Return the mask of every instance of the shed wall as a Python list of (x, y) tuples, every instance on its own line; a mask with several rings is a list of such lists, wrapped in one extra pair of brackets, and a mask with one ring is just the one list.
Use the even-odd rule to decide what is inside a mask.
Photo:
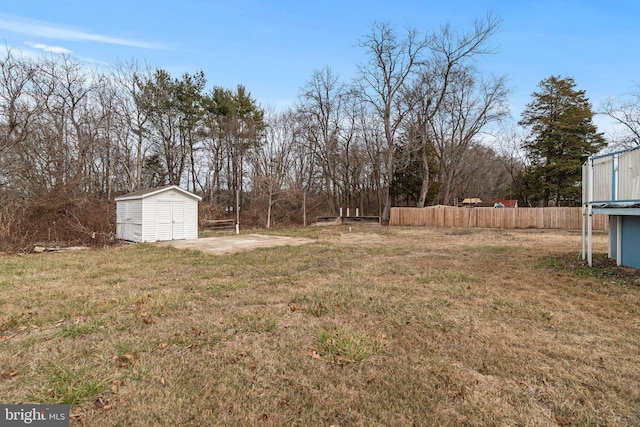
[(160, 240), (197, 239), (198, 235), (198, 201), (175, 190), (169, 190), (143, 199), (144, 235), (144, 241), (151, 242)]
[(187, 200), (184, 207), (184, 231), (185, 239), (198, 239), (198, 202), (194, 200)]
[(116, 234), (117, 238), (129, 241), (138, 242), (142, 241), (142, 200), (128, 200), (117, 202), (117, 209)]
[(143, 223), (142, 227), (143, 231), (143, 242), (152, 242), (157, 241), (156, 222), (156, 207), (155, 200), (143, 199), (142, 207), (143, 215)]

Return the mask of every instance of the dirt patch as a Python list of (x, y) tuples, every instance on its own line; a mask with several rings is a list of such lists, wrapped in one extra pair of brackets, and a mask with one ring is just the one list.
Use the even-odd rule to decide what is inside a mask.
[(181, 249), (192, 249), (214, 254), (226, 254), (243, 251), (248, 251), (260, 248), (264, 248), (282, 246), (298, 246), (315, 242), (315, 240), (307, 238), (278, 236), (257, 234), (249, 234), (247, 235), (235, 235), (231, 236), (202, 238), (195, 240), (178, 240), (166, 242), (160, 242), (159, 245), (170, 246)]

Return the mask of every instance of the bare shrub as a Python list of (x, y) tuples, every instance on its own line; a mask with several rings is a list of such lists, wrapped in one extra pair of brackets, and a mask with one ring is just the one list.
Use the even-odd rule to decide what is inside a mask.
[(22, 229), (21, 225), (22, 225), (18, 215), (9, 211), (8, 209), (0, 210), (0, 252), (15, 252), (26, 246), (26, 241), (29, 241), (29, 235)]
[(64, 194), (50, 193), (23, 207), (10, 210), (6, 209), (0, 213), (0, 249), (7, 252), (29, 252), (37, 245), (50, 245), (61, 246), (80, 245), (92, 247), (100, 247), (115, 243), (115, 205), (104, 200), (92, 199), (79, 199), (75, 200)]
[(226, 211), (226, 207), (222, 204), (218, 203), (214, 201), (202, 201), (199, 205), (199, 219), (202, 220), (231, 219), (231, 213)]

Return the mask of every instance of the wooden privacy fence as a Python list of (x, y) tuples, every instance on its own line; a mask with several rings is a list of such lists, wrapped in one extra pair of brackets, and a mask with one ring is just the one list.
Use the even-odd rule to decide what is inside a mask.
[[(469, 208), (445, 206), (434, 206), (422, 208), (391, 208), (390, 226), (420, 226), (473, 228), (532, 229), (551, 229), (582, 230), (582, 207), (536, 208), (502, 208), (480, 207)], [(606, 231), (608, 227), (608, 215), (593, 215), (593, 231)]]

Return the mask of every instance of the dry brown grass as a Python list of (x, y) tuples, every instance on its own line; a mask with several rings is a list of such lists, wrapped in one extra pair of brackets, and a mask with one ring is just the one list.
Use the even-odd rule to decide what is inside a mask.
[[(640, 289), (636, 272), (604, 266), (588, 271), (578, 261), (580, 235), (564, 232), (357, 227), (280, 230), (286, 234), (316, 238), (315, 244), (217, 256), (145, 244), (77, 253), (0, 257), (0, 402), (71, 402), (72, 424), (97, 426), (148, 425), (533, 425), (614, 426), (640, 423)], [(606, 236), (598, 235), (595, 249), (606, 252)]]

